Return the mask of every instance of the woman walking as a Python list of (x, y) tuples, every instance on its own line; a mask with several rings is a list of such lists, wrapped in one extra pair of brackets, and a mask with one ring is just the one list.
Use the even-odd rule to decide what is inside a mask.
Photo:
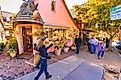
[[(39, 61), (36, 67), (39, 67), (40, 69), (39, 73), (37, 75), (34, 79), (34, 80), (38, 80), (42, 73), (44, 72), (45, 74), (45, 78), (48, 79), (52, 77), (53, 76), (49, 74), (47, 70), (47, 65), (48, 67), (47, 63), (47, 59), (51, 59), (52, 58), (48, 55), (47, 50), (49, 48), (54, 44), (50, 44), (47, 48), (43, 43), (45, 39), (44, 37), (45, 36), (41, 37), (41, 39), (38, 45), (38, 51), (40, 56), (41, 56)], [(41, 64), (41, 67), (38, 66)]]
[(104, 56), (104, 43), (102, 42), (100, 42), (98, 46), (98, 59), (101, 59), (99, 58)]

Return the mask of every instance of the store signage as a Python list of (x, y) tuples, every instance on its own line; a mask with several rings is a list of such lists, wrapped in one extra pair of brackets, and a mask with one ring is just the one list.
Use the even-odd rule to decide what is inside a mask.
[(121, 19), (121, 5), (114, 7), (111, 8), (110, 13), (110, 19), (112, 20), (116, 20)]

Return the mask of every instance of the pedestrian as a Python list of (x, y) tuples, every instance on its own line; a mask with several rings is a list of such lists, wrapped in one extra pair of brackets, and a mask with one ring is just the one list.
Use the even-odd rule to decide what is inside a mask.
[(109, 40), (106, 36), (106, 48), (110, 47), (109, 46)]
[(90, 39), (89, 34), (86, 39), (87, 44), (88, 48), (89, 53), (90, 51)]
[(98, 38), (97, 40), (96, 37), (93, 35), (90, 41), (91, 47), (91, 53), (93, 54), (94, 53), (95, 55), (96, 51), (96, 48), (98, 44), (99, 40), (98, 42)]
[[(34, 59), (34, 64), (36, 65), (38, 62), (40, 58), (38, 49), (38, 45), (41, 40), (40, 37), (38, 37), (35, 42), (34, 45), (34, 52), (35, 50)], [(39, 68), (37, 65), (35, 68)]]
[(99, 60), (101, 55), (102, 58), (104, 55), (104, 43), (102, 42), (100, 42), (98, 46), (98, 56), (97, 54), (98, 58)]
[[(41, 56), (39, 62), (38, 62), (37, 67), (39, 67), (40, 69), (39, 73), (37, 74), (37, 76), (34, 78), (34, 80), (38, 80), (41, 75), (44, 72), (46, 77), (45, 77), (47, 79), (51, 78), (53, 76), (48, 73), (47, 68), (48, 65), (47, 65), (47, 59), (51, 59), (51, 56), (48, 55), (47, 50), (48, 48), (50, 48), (53, 44), (51, 44), (47, 47), (43, 43), (45, 39), (44, 36), (43, 37), (41, 37), (41, 41), (39, 42), (38, 47), (39, 49), (38, 49), (39, 54)], [(40, 65), (40, 67), (39, 66)], [(41, 65), (40, 65), (41, 64)]]
[(80, 36), (76, 35), (76, 37), (74, 41), (76, 46), (76, 54), (79, 54), (80, 49), (82, 40)]

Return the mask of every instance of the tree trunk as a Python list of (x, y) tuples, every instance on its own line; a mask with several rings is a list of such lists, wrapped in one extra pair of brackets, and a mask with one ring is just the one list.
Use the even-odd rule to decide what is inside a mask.
[(113, 52), (112, 51), (112, 41), (113, 37), (111, 35), (109, 42), (109, 51)]

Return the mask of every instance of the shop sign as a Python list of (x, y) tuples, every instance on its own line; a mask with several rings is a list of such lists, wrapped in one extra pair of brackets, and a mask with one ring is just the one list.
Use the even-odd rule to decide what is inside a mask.
[(111, 8), (110, 13), (110, 19), (112, 20), (116, 20), (121, 19), (121, 5), (114, 7)]

